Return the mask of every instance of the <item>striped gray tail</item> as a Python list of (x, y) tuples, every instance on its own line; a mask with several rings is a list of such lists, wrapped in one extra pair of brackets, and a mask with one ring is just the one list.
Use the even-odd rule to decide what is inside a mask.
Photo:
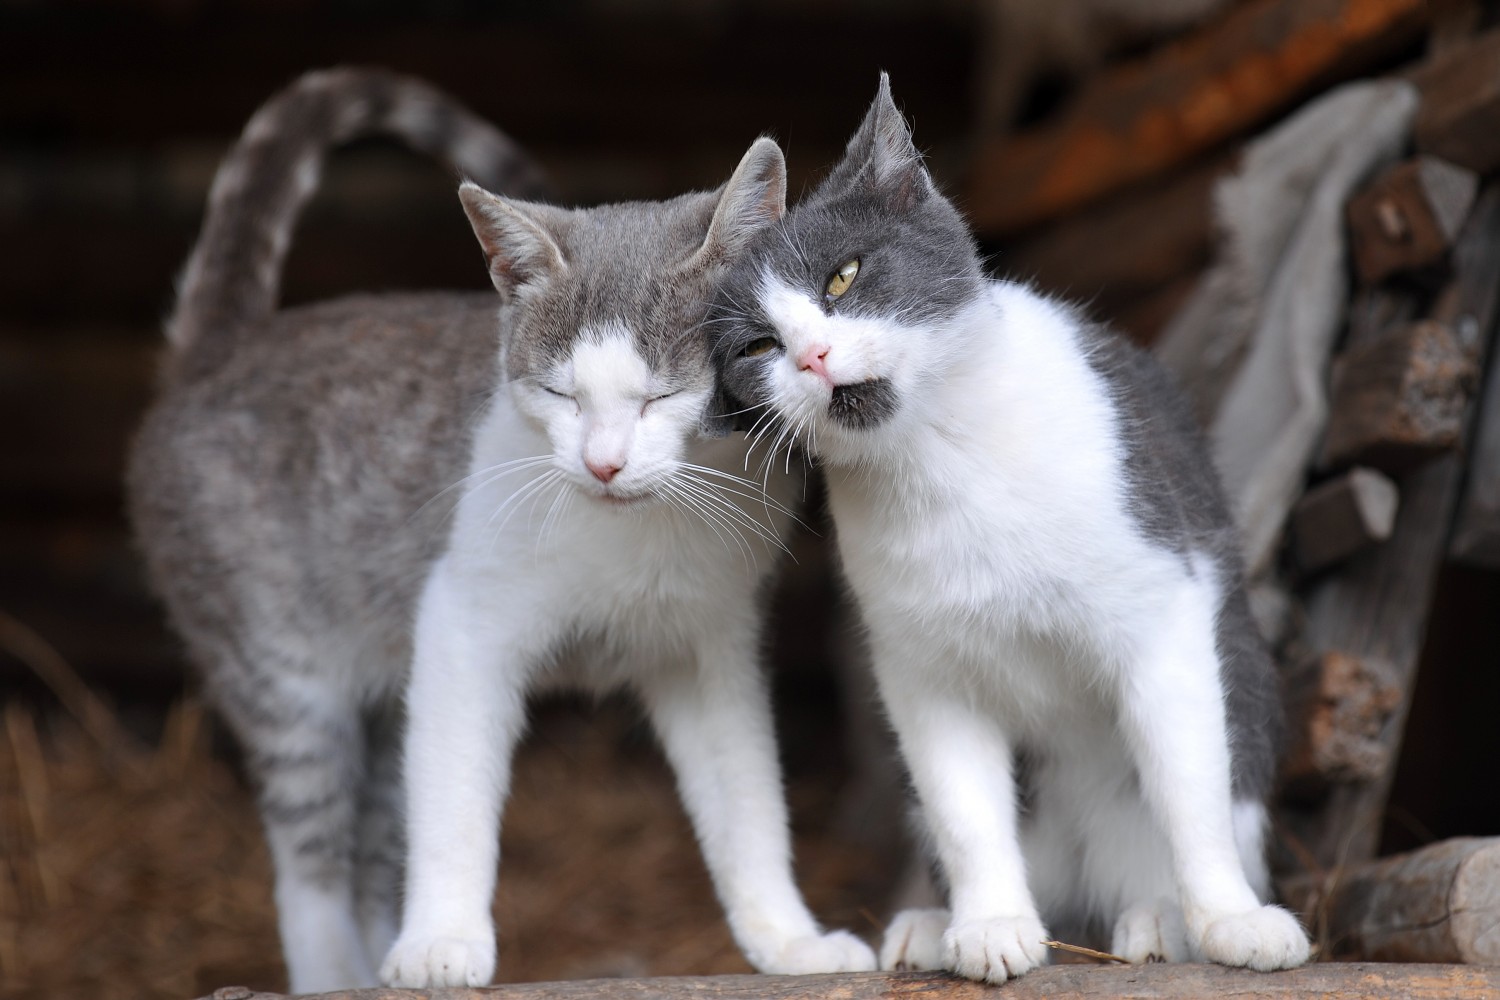
[(517, 144), (442, 92), (419, 80), (376, 69), (338, 68), (307, 73), (259, 107), (220, 166), (210, 189), (203, 228), (180, 276), (177, 304), (165, 327), (169, 342), (177, 353), (242, 325), (265, 320), (277, 306), (283, 265), (299, 212), (317, 188), (325, 156), (336, 146), (367, 135), (390, 135), (442, 160), (489, 189), (524, 198), (546, 198), (548, 191), (541, 171)]

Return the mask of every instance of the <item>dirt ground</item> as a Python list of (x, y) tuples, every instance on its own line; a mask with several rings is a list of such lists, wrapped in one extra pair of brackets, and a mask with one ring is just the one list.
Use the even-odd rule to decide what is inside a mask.
[[(174, 705), (153, 742), (134, 737), (107, 712), (66, 713), (13, 701), (5, 706), (0, 744), (0, 994), (7, 998), (190, 998), (231, 983), (281, 991), (286, 985), (277, 942), (268, 858), (252, 799), (230, 760), (211, 751), (214, 724), (199, 704), (190, 700)], [(495, 910), (500, 928), (500, 977), (503, 981), (749, 971), (729, 936), (665, 764), (629, 705), (609, 703), (599, 707), (568, 703), (545, 705), (520, 755), (502, 839), (502, 870)], [(883, 881), (871, 852), (828, 833), (839, 790), (826, 767), (793, 768), (790, 782), (800, 876), (813, 908), (825, 922), (873, 938)]]

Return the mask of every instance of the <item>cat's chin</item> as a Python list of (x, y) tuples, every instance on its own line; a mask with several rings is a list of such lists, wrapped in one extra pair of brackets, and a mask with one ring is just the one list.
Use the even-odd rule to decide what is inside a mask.
[(651, 493), (628, 494), (600, 493), (589, 492), (587, 495), (602, 506), (620, 510), (638, 509), (653, 504), (657, 498)]

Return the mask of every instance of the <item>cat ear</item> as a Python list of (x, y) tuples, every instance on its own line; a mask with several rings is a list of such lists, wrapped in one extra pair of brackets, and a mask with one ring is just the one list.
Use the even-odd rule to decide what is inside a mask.
[(472, 182), (465, 181), (459, 188), (459, 197), (484, 253), (492, 282), (505, 300), (509, 301), (520, 286), (545, 280), (566, 268), (563, 255), (541, 216), (540, 207), (495, 196)]
[(777, 221), (786, 213), (786, 169), (784, 157), (778, 145), (771, 138), (761, 137), (755, 141), (743, 157), (730, 179), (721, 190), (704, 242), (692, 258), (694, 264), (709, 264), (734, 256), (748, 244), (752, 236), (765, 226)]
[(892, 98), (888, 75), (882, 71), (876, 96), (859, 128), (848, 144), (844, 157), (823, 183), (823, 189), (851, 187), (862, 182), (870, 186), (898, 209), (906, 209), (935, 191), (933, 183), (913, 142), (911, 131)]

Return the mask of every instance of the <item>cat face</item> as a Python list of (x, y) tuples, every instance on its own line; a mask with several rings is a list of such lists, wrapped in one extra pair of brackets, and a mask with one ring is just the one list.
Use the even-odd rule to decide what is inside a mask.
[(744, 410), (761, 428), (779, 425), (818, 453), (863, 452), (882, 429), (897, 423), (927, 374), (941, 366), (952, 348), (946, 329), (982, 289), (982, 274), (968, 230), (956, 210), (934, 188), (882, 76), (879, 94), (841, 161), (815, 191), (780, 223), (759, 234), (752, 249), (723, 283), (708, 328), (729, 412)]
[(696, 437), (724, 433), (703, 323), (715, 287), (758, 230), (784, 214), (785, 165), (776, 143), (764, 138), (753, 145), (724, 189), (658, 203), (633, 203), (572, 210), (502, 199), (468, 183), (459, 191), (504, 304), (502, 366), (515, 407), (551, 442), (553, 464), (582, 492), (605, 503), (625, 505), (652, 500), (679, 467)]

